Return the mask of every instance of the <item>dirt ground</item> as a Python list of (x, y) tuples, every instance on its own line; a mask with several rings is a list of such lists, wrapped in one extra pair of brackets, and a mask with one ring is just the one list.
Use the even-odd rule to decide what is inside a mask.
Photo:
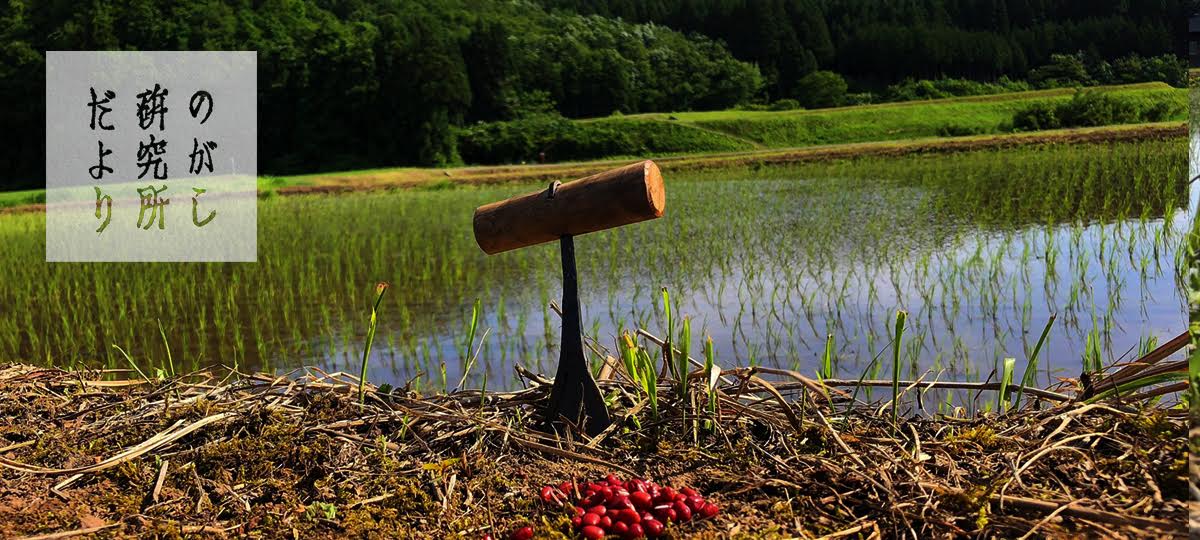
[(833, 393), (829, 400), (792, 397), (788, 382), (769, 383), (752, 370), (730, 371), (735, 383), (719, 387), (716, 410), (682, 406), (665, 385), (657, 420), (632, 386), (614, 380), (600, 381), (612, 401), (615, 426), (593, 440), (567, 429), (554, 436), (537, 430), (548, 381), (526, 373), (528, 388), (517, 392), (420, 396), (402, 389), (368, 389), (365, 403), (359, 403), (353, 378), (310, 371), (285, 377), (207, 372), (152, 383), (123, 373), (73, 372), (12, 365), (0, 369), (0, 537), (92, 535), (96, 537), (411, 538), (505, 538), (519, 526), (533, 525), (539, 538), (573, 538), (569, 509), (545, 505), (537, 496), (542, 485), (602, 478), (609, 473), (699, 490), (721, 508), (716, 518), (667, 528), (667, 538), (917, 538), (1128, 537), (1183, 536), (1187, 529), (1186, 419), (1176, 410), (1117, 403), (1043, 402), (1001, 416), (901, 418), (894, 425), (888, 414)]

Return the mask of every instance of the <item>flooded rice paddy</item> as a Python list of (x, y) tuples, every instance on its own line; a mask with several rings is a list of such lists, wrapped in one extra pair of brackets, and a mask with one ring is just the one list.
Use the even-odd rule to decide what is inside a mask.
[[(576, 238), (585, 329), (597, 349), (613, 354), (616, 335), (641, 328), (663, 335), (662, 286), (670, 290), (673, 317), (690, 317), (694, 351), (711, 335), (719, 365), (763, 365), (814, 373), (831, 334), (834, 366), (839, 377), (888, 376), (894, 316), (900, 308), (909, 313), (901, 354), (904, 376), (985, 381), (1006, 358), (1016, 358), (1018, 374), (1052, 313), (1057, 317), (1039, 359), (1038, 385), (1078, 375), (1086, 354), (1125, 360), (1185, 330), (1188, 316), (1177, 279), (1177, 252), (1187, 225), (1187, 141), (1180, 140), (1037, 147), (686, 173), (665, 172), (668, 206), (662, 219)], [(515, 363), (551, 375), (557, 362), (559, 319), (549, 304), (560, 299), (558, 246), (550, 244), (489, 257), (480, 252), (471, 235), (471, 211), (481, 204), (545, 186), (507, 186), (262, 198), (259, 213), (259, 262), (254, 264), (46, 264), (44, 260), (44, 218), (38, 214), (0, 215), (0, 359), (70, 366), (126, 366), (124, 351), (144, 369), (181, 372), (211, 363), (280, 371), (305, 364), (356, 373), (376, 281), (390, 282), (369, 364), (372, 381), (454, 389), (470, 356), (479, 354), (467, 386), (511, 387)], [(476, 300), (481, 308), (480, 328), (470, 344), (467, 331)]]

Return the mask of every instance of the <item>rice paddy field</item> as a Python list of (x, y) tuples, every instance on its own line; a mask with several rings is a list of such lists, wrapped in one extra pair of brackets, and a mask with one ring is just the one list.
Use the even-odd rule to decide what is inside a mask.
[[(662, 287), (668, 291), (677, 343), (680, 319), (689, 320), (692, 352), (710, 336), (717, 365), (775, 367), (850, 379), (890, 376), (897, 311), (908, 313), (899, 359), (903, 376), (968, 381), (997, 380), (1006, 362), (1021, 374), (1043, 331), (1050, 326), (1031, 380), (1043, 388), (1092, 367), (1133, 358), (1187, 329), (1187, 303), (1178, 283), (1177, 256), (1187, 225), (1187, 141), (1183, 137), (1133, 142), (1032, 146), (943, 155), (876, 157), (667, 175), (667, 211), (662, 219), (577, 238), (584, 323), (593, 358), (619, 354), (617, 336), (640, 329), (663, 337), (666, 325)], [(475, 206), (544, 187), (540, 183), (461, 188), (439, 183), (435, 189), (261, 198), (258, 264), (48, 264), (43, 262), (44, 218), (40, 213), (0, 214), (0, 359), (67, 367), (128, 367), (130, 360), (147, 373), (173, 374), (217, 364), (267, 372), (306, 365), (357, 373), (377, 281), (389, 282), (368, 364), (370, 381), (440, 391), (459, 387), (512, 389), (515, 365), (551, 375), (557, 361), (560, 272), (557, 246), (551, 244), (488, 257), (474, 243), (470, 222)], [(987, 409), (992, 400), (947, 392), (945, 402)]]

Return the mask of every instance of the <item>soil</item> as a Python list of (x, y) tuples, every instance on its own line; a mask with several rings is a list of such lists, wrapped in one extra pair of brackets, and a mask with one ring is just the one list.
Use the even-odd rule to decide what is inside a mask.
[(717, 408), (683, 406), (666, 382), (659, 391), (661, 417), (654, 418), (637, 388), (617, 377), (600, 381), (617, 423), (594, 440), (563, 427), (554, 435), (539, 431), (549, 381), (525, 372), (526, 389), (504, 393), (462, 392), (424, 396), (402, 389), (368, 387), (361, 404), (353, 377), (310, 370), (283, 376), (204, 372), (152, 382), (122, 371), (66, 371), (10, 364), (0, 368), (0, 538), (55, 534), (108, 537), (397, 538), (505, 538), (520, 526), (533, 525), (537, 538), (573, 538), (568, 509), (543, 504), (537, 494), (543, 485), (603, 478), (607, 473), (698, 489), (721, 508), (716, 518), (668, 527), (667, 538), (901, 538), (1102, 536), (1159, 538), (1187, 534), (1186, 418), (1178, 409), (1118, 402), (1035, 402), (1003, 415), (890, 417), (886, 408), (852, 401), (835, 389), (818, 400), (766, 381), (754, 369), (726, 371), (734, 383), (718, 386)]

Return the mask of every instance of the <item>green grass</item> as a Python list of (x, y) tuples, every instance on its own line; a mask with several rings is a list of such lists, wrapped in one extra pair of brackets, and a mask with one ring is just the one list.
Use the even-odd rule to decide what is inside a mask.
[(33, 204), (40, 204), (45, 202), (45, 194), (43, 189), (36, 189), (34, 190), (13, 191), (7, 192), (0, 192), (0, 208), (4, 208), (21, 206)]
[[(1010, 131), (1013, 114), (1033, 103), (1059, 103), (1069, 101), (1075, 91), (1071, 89), (1057, 89), (986, 96), (860, 106), (818, 110), (770, 112), (756, 111), (722, 111), (644, 115), (588, 120), (601, 125), (625, 126), (629, 129), (640, 129), (631, 123), (649, 120), (678, 124), (728, 136), (733, 141), (749, 142), (767, 148), (781, 148), (876, 141), (900, 140), (955, 135), (992, 134)], [(1101, 88), (1105, 92), (1144, 106), (1165, 101), (1173, 105), (1170, 120), (1185, 120), (1187, 116), (1186, 90), (1173, 88), (1163, 83), (1142, 84)], [(664, 151), (684, 152), (694, 148), (659, 142)], [(720, 151), (715, 148), (699, 147), (694, 151)]]

